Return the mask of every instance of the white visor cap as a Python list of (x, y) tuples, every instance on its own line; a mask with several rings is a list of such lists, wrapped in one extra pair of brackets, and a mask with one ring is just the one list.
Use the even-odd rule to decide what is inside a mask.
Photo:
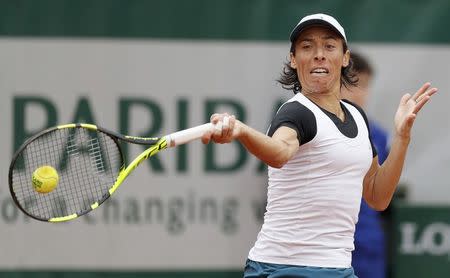
[(347, 45), (346, 35), (344, 29), (338, 21), (333, 17), (329, 15), (318, 13), (319, 14), (314, 14), (303, 17), (300, 21), (292, 31), (290, 35), (290, 40), (293, 44), (297, 38), (302, 31), (307, 27), (315, 25), (318, 25), (330, 27), (333, 30), (338, 33)]

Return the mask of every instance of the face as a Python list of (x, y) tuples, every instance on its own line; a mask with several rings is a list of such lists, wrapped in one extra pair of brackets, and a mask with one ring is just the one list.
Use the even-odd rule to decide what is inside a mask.
[(290, 59), (291, 63), (291, 67), (297, 70), (297, 74), (304, 93), (321, 93), (334, 92), (339, 93), (341, 82), (340, 80), (342, 67), (348, 66), (350, 54), (348, 50), (344, 52), (343, 40), (333, 31), (326, 27), (320, 26), (313, 26), (303, 31), (299, 36), (295, 44), (295, 54), (291, 53)]
[(369, 94), (369, 87), (371, 79), (371, 76), (367, 73), (359, 73), (357, 74), (358, 80), (357, 86), (348, 88), (342, 87), (341, 94), (343, 99), (347, 99), (355, 103), (361, 107), (366, 107), (367, 102)]

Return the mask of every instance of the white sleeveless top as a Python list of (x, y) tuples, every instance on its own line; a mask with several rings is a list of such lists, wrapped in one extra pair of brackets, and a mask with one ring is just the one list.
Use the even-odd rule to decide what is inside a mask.
[(348, 138), (340, 132), (333, 121), (315, 104), (308, 99), (300, 92), (287, 102), (297, 101), (312, 111), (316, 119), (317, 127), (316, 136), (310, 141), (300, 146), (297, 154), (280, 169), (269, 167), (268, 174), (268, 201), (263, 225), (254, 246), (249, 253), (249, 259), (260, 262), (307, 266), (347, 268), (351, 266), (351, 253), (354, 248), (354, 233), (359, 211), (362, 194), (362, 181), (372, 162), (372, 150), (367, 126), (362, 115), (355, 107), (348, 103), (342, 102), (351, 114), (356, 122), (358, 131), (356, 138)]

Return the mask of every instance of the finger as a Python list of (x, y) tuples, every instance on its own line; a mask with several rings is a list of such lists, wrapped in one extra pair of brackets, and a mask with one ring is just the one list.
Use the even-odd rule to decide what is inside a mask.
[(222, 121), (219, 120), (214, 126), (214, 131), (213, 136), (215, 140), (217, 137), (221, 137), (222, 135), (223, 129), (223, 125)]
[(436, 92), (437, 94), (438, 89), (436, 88), (432, 88), (430, 89), (423, 95), (427, 96), (431, 96), (435, 94)]
[(414, 101), (418, 101), (417, 100), (420, 96), (426, 92), (431, 85), (431, 83), (430, 82), (426, 82), (426, 84), (425, 82), (413, 96), (412, 98)]
[(408, 93), (406, 94), (404, 94), (400, 100), (400, 104), (403, 105), (407, 103), (409, 99), (410, 100), (411, 99), (411, 95)]
[(424, 97), (418, 102), (417, 102), (415, 107), (414, 108), (413, 113), (416, 114), (420, 111), (425, 104), (430, 100), (430, 96), (426, 96)]
[(225, 115), (223, 119), (223, 125), (224, 129), (230, 128), (229, 127), (229, 123), (230, 117), (231, 116)]
[(230, 116), (227, 115), (223, 117), (222, 121), (223, 127), (222, 132), (222, 136), (227, 137), (229, 136), (230, 132)]
[(236, 121), (236, 117), (233, 115), (231, 115), (230, 118), (230, 134), (231, 132), (230, 136), (232, 137), (235, 129)]
[(216, 113), (212, 115), (211, 116), (210, 120), (214, 125), (216, 124), (220, 121), (221, 117), (221, 115)]
[(428, 96), (431, 96), (437, 92), (439, 90), (436, 88), (431, 88), (421, 95), (415, 100), (416, 103), (420, 102), (422, 99)]
[(438, 89), (437, 88), (434, 88), (430, 89), (416, 100), (416, 104), (415, 108), (413, 112), (416, 113), (421, 110), (424, 105), (430, 100), (431, 96), (437, 93)]

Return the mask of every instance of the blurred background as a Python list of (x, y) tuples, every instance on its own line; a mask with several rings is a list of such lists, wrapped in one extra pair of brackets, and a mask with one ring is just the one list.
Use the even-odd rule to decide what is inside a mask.
[[(265, 208), (266, 170), (264, 165), (252, 157), (238, 144), (205, 146), (198, 142), (162, 153), (143, 164), (107, 203), (89, 215), (70, 223), (50, 224), (28, 219), (14, 205), (8, 190), (8, 167), (13, 153), (27, 137), (46, 127), (69, 122), (90, 122), (122, 133), (140, 136), (155, 136), (207, 122), (212, 111), (227, 111), (264, 133), (272, 116), (282, 101), (291, 97), (292, 93), (282, 89), (276, 81), (288, 56), (290, 31), (304, 15), (320, 12), (327, 13), (337, 18), (345, 28), (350, 47), (369, 58), (375, 71), (367, 113), (388, 130), (392, 131), (394, 114), (401, 96), (407, 92), (414, 92), (427, 80), (441, 90), (418, 117), (399, 189), (393, 202), (384, 216), (389, 243), (388, 277), (450, 277), (450, 151), (448, 147), (450, 140), (450, 31), (450, 2), (446, 0), (355, 1), (245, 0), (147, 0), (78, 0), (2, 0), (0, 5), (0, 151), (4, 156), (0, 163), (0, 277), (242, 277), (243, 264), (260, 228)], [(126, 148), (126, 158), (131, 159), (143, 150), (140, 146)]]

